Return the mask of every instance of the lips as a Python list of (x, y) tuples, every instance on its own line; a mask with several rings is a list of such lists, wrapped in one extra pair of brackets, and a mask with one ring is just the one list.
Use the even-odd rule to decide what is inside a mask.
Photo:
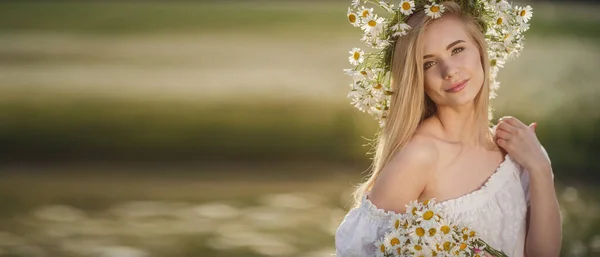
[(460, 81), (453, 84), (452, 84), (450, 88), (445, 90), (446, 91), (452, 91), (452, 90), (465, 84), (468, 80), (469, 79), (465, 79), (465, 80)]

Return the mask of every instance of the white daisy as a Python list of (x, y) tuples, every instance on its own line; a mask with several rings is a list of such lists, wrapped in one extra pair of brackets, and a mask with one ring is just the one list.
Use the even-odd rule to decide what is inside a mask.
[(490, 84), (490, 89), (493, 91), (497, 90), (498, 89), (499, 89), (500, 82), (494, 80), (494, 82), (493, 80)]
[(377, 39), (377, 40), (375, 44), (375, 48), (378, 49), (383, 49), (391, 45), (390, 41), (383, 39)]
[(385, 19), (383, 17), (379, 17), (376, 15), (372, 15), (363, 20), (363, 24), (362, 28), (364, 32), (370, 34), (374, 37), (377, 37), (383, 30), (383, 24), (385, 23)]
[(396, 230), (397, 231), (393, 231), (390, 233), (386, 234), (384, 240), (384, 244), (387, 249), (394, 249), (403, 246), (403, 245), (406, 240), (405, 236), (400, 233), (400, 232)]
[(367, 18), (372, 15), (373, 11), (373, 8), (366, 8), (363, 6), (360, 7), (358, 13), (360, 17), (364, 19)]
[(507, 12), (511, 9), (511, 5), (506, 1), (504, 0), (500, 0), (502, 1), (485, 1), (492, 5), (494, 9), (498, 11), (495, 11), (499, 13), (502, 12)]
[(518, 7), (517, 10), (517, 19), (522, 22), (525, 23), (529, 21), (529, 20), (532, 16), (532, 7), (528, 5), (525, 7)]
[(347, 17), (349, 22), (355, 27), (359, 27), (360, 25), (358, 15), (355, 13), (349, 8), (348, 7)]
[(430, 254), (427, 254), (427, 251), (430, 250), (426, 245), (422, 244), (417, 241), (415, 241), (411, 240), (407, 245), (407, 250), (410, 251), (411, 255), (409, 256), (430, 256)]
[(383, 97), (386, 90), (386, 88), (382, 83), (374, 81), (375, 82), (371, 83), (369, 90), (373, 95), (379, 98)]
[(378, 103), (377, 99), (366, 90), (363, 91), (365, 92), (361, 97), (359, 105), (363, 111), (368, 111), (374, 106)]
[(377, 240), (374, 244), (376, 248), (376, 257), (385, 257), (386, 249), (386, 247), (383, 241), (384, 240)]
[(412, 14), (415, 8), (415, 4), (414, 1), (410, 0), (404, 0), (399, 3), (399, 8), (401, 13), (405, 15), (409, 15)]
[(364, 60), (364, 52), (359, 48), (353, 48), (350, 52), (349, 50), (350, 55), (349, 58), (349, 62), (353, 65), (358, 65), (358, 64), (363, 62)]
[(434, 19), (440, 18), (442, 14), (445, 10), (445, 8), (443, 5), (439, 4), (432, 3), (431, 5), (426, 5), (425, 8), (426, 15)]
[(394, 13), (394, 10), (392, 9), (394, 6), (395, 5), (391, 5), (382, 0), (380, 0), (379, 3), (380, 6), (384, 9), (390, 13)]
[(529, 30), (530, 26), (530, 24), (528, 23), (521, 23), (518, 28), (521, 32), (525, 32), (525, 31)]
[(505, 33), (502, 37), (502, 39), (504, 43), (505, 47), (509, 47), (511, 45), (515, 35), (515, 33), (511, 31), (512, 32), (505, 32)]
[(402, 228), (403, 230), (407, 225), (407, 223), (404, 214), (393, 214), (393, 216), (391, 218), (389, 226), (390, 227), (397, 230)]
[(405, 205), (406, 209), (406, 211), (408, 214), (408, 218), (410, 218), (415, 215), (416, 215), (416, 212), (420, 210), (422, 207), (422, 205), (415, 200), (411, 201)]
[(439, 226), (438, 220), (439, 222), (440, 209), (436, 206), (426, 206), (423, 210), (417, 211), (417, 215), (418, 215), (417, 221), (421, 223), (419, 224), (424, 227), (427, 232), (430, 228), (435, 228)]
[(394, 25), (390, 28), (394, 31), (395, 31), (392, 35), (392, 37), (403, 36), (407, 34), (407, 31), (411, 29), (411, 28), (408, 24), (404, 23), (401, 23)]
[(359, 81), (363, 81), (367, 79), (368, 72), (367, 71), (368, 69), (363, 70), (359, 71), (352, 69), (344, 69), (344, 73), (349, 76), (352, 76), (353, 80), (358, 82)]
[(493, 58), (495, 59), (490, 59), (490, 68), (492, 73), (496, 75), (499, 70), (499, 69), (504, 67), (505, 61), (505, 60), (497, 58)]
[(496, 17), (495, 24), (496, 26), (500, 26), (507, 25), (508, 23), (508, 18), (505, 14), (504, 12), (498, 12)]
[(442, 238), (447, 241), (451, 241), (454, 237), (459, 236), (453, 228), (453, 225), (445, 220), (446, 219), (441, 219), (439, 222), (439, 231)]
[(370, 46), (372, 46), (376, 42), (378, 38), (377, 36), (370, 33), (364, 33), (363, 37), (360, 40), (366, 44)]

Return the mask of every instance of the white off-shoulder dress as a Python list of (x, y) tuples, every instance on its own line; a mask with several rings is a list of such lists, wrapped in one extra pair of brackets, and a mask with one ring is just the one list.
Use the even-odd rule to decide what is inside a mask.
[[(529, 202), (529, 173), (525, 170), (507, 154), (504, 160), (487, 180), (482, 187), (477, 190), (457, 198), (444, 201), (439, 203), (449, 219), (457, 224), (466, 226), (478, 232), (482, 239), (496, 249), (501, 250), (512, 257), (523, 257), (526, 235), (526, 215)], [(335, 237), (336, 255), (340, 257), (356, 257), (375, 256), (375, 249), (374, 242), (385, 234), (393, 212), (379, 209), (364, 195), (360, 206), (349, 211), (336, 231)], [(546, 150), (542, 147), (543, 151), (547, 155)]]

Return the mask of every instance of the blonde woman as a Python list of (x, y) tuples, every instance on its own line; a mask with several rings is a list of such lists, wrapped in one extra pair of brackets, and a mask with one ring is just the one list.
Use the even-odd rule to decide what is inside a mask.
[(385, 124), (378, 135), (371, 175), (355, 191), (355, 205), (346, 216), (336, 232), (335, 243), (338, 257), (374, 256), (375, 249), (374, 242), (383, 236), (391, 214), (405, 212), (405, 206), (409, 201), (435, 198), (453, 221), (477, 231), (482, 239), (495, 248), (515, 257), (546, 257), (559, 256), (561, 245), (561, 223), (550, 161), (535, 132), (536, 124), (528, 125), (513, 117), (502, 117), (492, 129), (488, 124), (490, 62), (486, 50), (487, 46), (480, 22), (472, 15), (463, 11), (456, 2), (443, 2), (444, 14), (439, 18), (433, 18), (423, 9), (415, 8), (406, 21), (411, 29), (395, 41), (391, 67), (391, 98)]

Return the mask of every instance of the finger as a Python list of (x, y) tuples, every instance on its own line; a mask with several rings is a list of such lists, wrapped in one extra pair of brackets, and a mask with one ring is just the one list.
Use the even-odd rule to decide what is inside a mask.
[(497, 145), (505, 149), (508, 145), (508, 141), (504, 139), (500, 138), (497, 138), (496, 141)]
[(517, 129), (518, 128), (514, 126), (506, 121), (504, 121), (498, 124), (500, 125), (497, 126), (497, 130), (503, 130), (510, 133), (514, 133)]
[(500, 118), (498, 122), (499, 123), (507, 123), (518, 128), (519, 127), (527, 127), (526, 125), (522, 124), (523, 123), (514, 117), (512, 116), (505, 116), (501, 118)]
[(535, 130), (537, 126), (537, 123), (533, 122), (535, 123), (530, 124), (529, 126), (534, 133), (537, 132)]
[(512, 134), (503, 130), (497, 130), (496, 133), (496, 138), (504, 139), (504, 140), (508, 141), (512, 138)]
[(508, 117), (510, 118), (506, 118), (505, 121), (510, 124), (517, 128), (524, 128), (528, 126), (526, 125), (522, 122), (516, 118), (512, 117)]

